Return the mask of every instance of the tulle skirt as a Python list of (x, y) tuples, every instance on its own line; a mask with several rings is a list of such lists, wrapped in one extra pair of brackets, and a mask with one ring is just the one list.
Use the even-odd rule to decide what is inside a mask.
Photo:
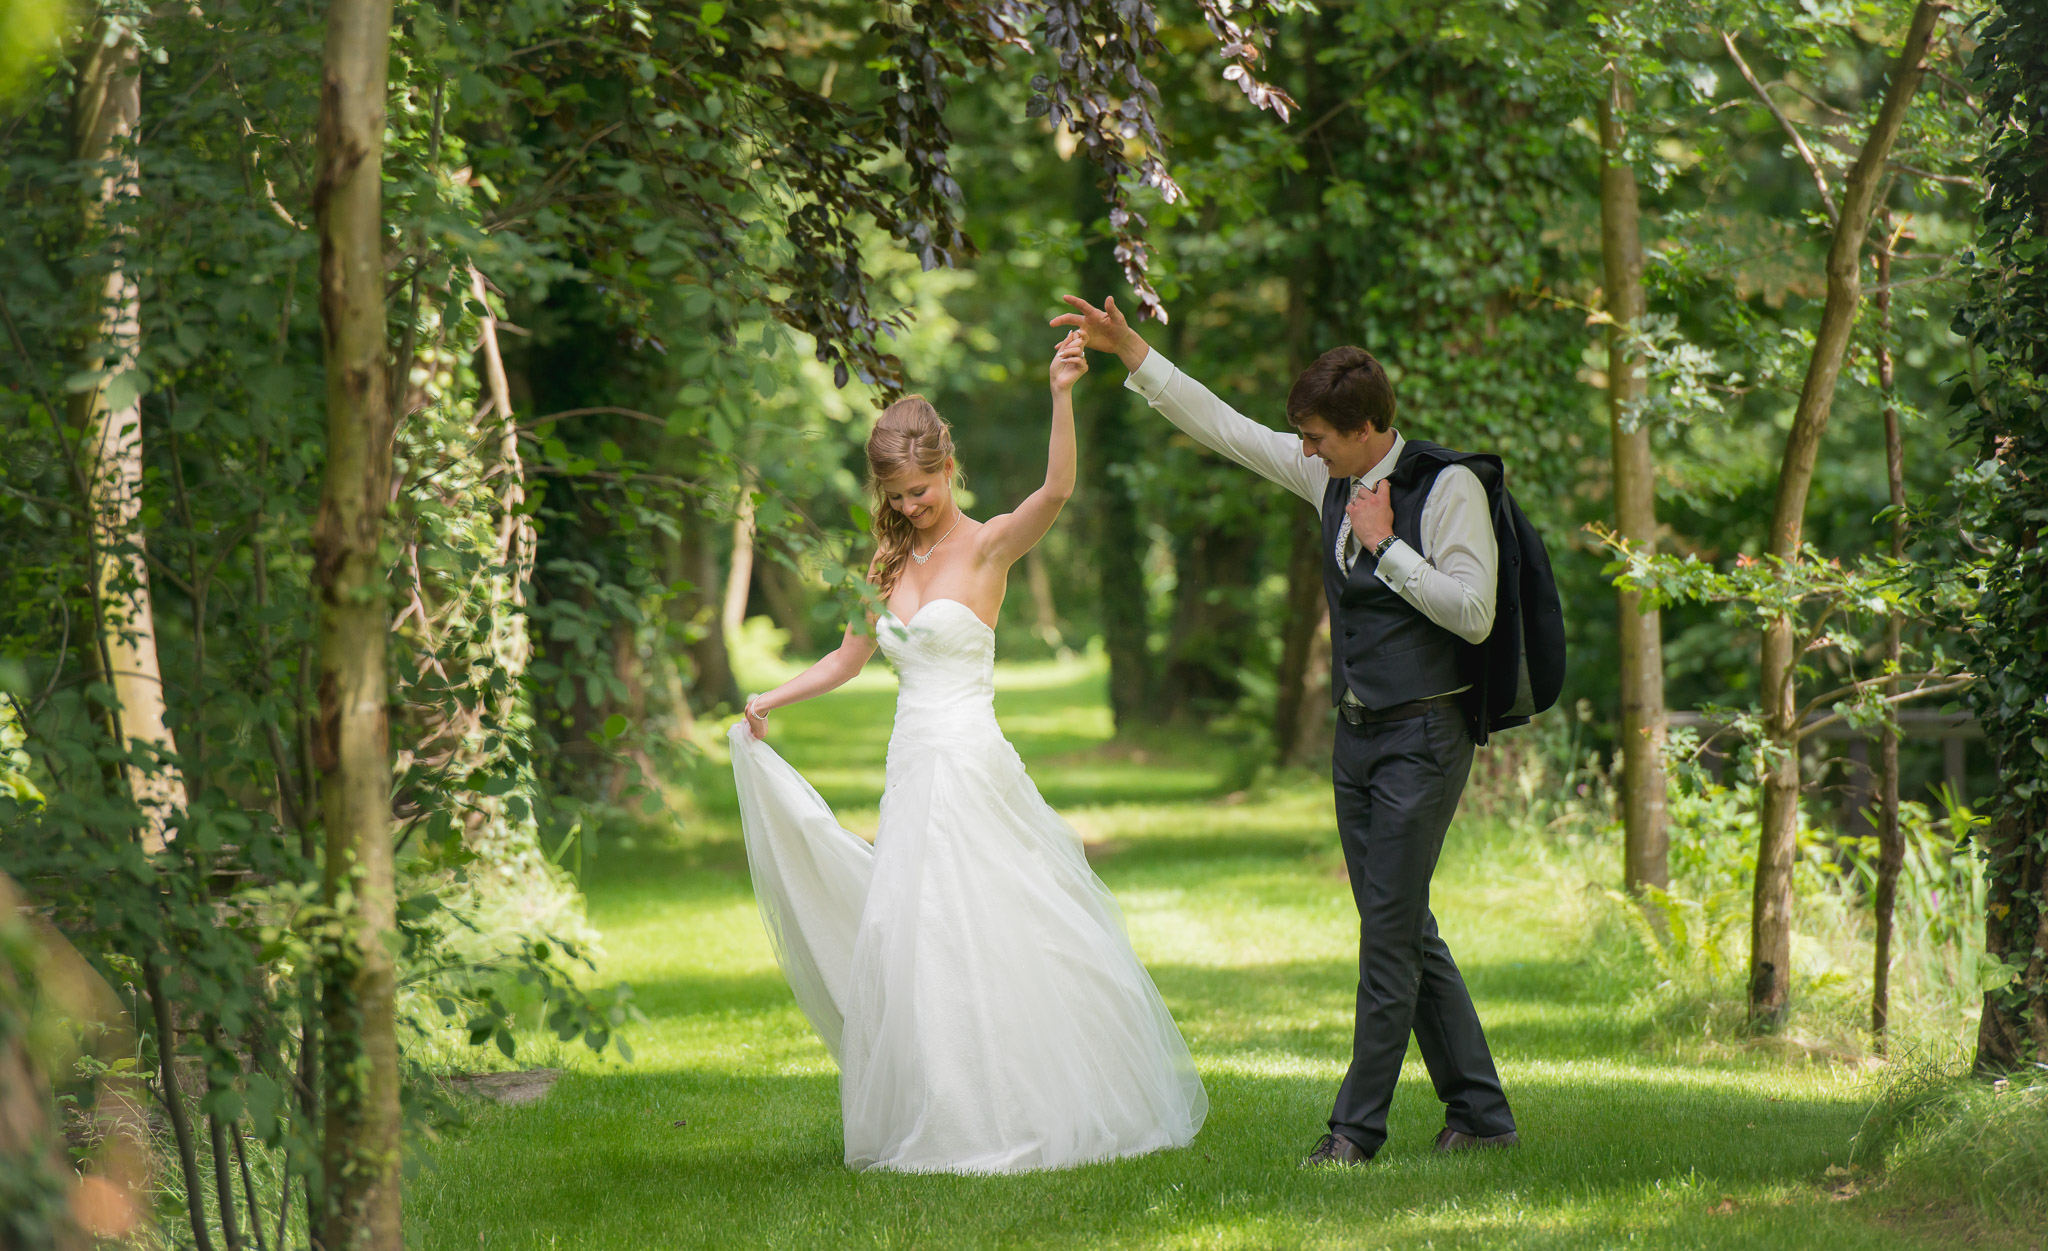
[(840, 827), (818, 793), (771, 748), (736, 725), (730, 740), (749, 861), (762, 916), (796, 999), (840, 1064), (846, 1164), (853, 1168), (990, 1173), (1056, 1167), (1186, 1145), (1204, 1122), (1208, 1102), (1182, 1037), (1128, 940), (1116, 902), (1088, 866), (1075, 831), (1046, 804), (990, 718), (988, 726), (892, 739), (878, 835), (873, 846)]

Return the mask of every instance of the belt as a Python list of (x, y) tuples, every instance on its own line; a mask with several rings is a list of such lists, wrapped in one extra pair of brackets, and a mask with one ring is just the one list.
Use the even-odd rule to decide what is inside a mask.
[(1349, 724), (1355, 726), (1386, 723), (1417, 718), (1426, 715), (1433, 707), (1450, 703), (1455, 698), (1451, 693), (1408, 702), (1381, 709), (1372, 709), (1345, 701), (1338, 705), (1339, 714)]

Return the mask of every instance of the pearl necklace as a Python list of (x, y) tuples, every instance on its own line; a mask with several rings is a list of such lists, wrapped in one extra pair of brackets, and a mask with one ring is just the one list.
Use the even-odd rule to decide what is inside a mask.
[(921, 555), (916, 552), (913, 544), (908, 553), (913, 561), (921, 565), (928, 561), (939, 545), (943, 543), (958, 526), (961, 517), (956, 516), (956, 520), (951, 527)]

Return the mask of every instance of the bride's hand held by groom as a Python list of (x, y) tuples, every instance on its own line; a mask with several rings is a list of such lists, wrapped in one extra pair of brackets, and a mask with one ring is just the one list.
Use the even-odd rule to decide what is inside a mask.
[(1150, 353), (1149, 345), (1127, 321), (1110, 296), (1099, 309), (1078, 296), (1066, 295), (1061, 298), (1075, 311), (1056, 316), (1049, 321), (1051, 326), (1074, 328), (1081, 334), (1086, 347), (1116, 354), (1128, 370), (1136, 370)]
[(1059, 345), (1049, 368), (1049, 377), (1052, 391), (1055, 397), (1068, 394), (1080, 377), (1088, 371), (1085, 351), (1087, 344), (1086, 336), (1077, 330), (1069, 333)]

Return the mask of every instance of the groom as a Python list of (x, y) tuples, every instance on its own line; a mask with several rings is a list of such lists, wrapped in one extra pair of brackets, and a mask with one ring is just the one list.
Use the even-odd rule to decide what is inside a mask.
[(1433, 445), (1407, 441), (1394, 427), (1395, 393), (1378, 361), (1357, 346), (1332, 349), (1303, 371), (1290, 388), (1285, 411), (1298, 439), (1241, 416), (1147, 345), (1109, 299), (1101, 309), (1068, 295), (1071, 311), (1050, 324), (1082, 328), (1089, 347), (1115, 353), (1130, 372), (1126, 385), (1199, 443), (1303, 497), (1322, 514), (1324, 580), (1333, 637), (1332, 694), (1341, 716), (1332, 764), (1339, 832), (1360, 923), (1360, 966), (1352, 1059), (1321, 1141), (1303, 1163), (1355, 1165), (1369, 1161), (1385, 1142), (1387, 1113), (1412, 1030), (1447, 1116), (1437, 1150), (1516, 1145), (1515, 1125), (1469, 994), (1427, 904), (1430, 880), (1472, 762), (1474, 746), (1459, 704), (1461, 648), (1487, 640), (1495, 614), (1498, 554), (1486, 492), (1473, 472)]

